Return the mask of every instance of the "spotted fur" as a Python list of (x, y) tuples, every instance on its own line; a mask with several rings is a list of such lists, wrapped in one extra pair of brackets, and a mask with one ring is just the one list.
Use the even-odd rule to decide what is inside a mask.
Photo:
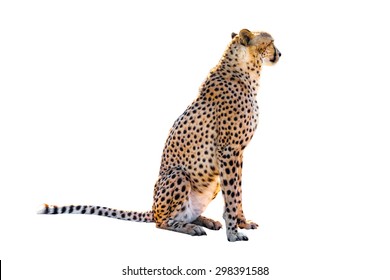
[(45, 204), (39, 209), (38, 214), (85, 214), (102, 216), (124, 220), (140, 222), (154, 222), (153, 215), (152, 211), (144, 212), (140, 212), (120, 210), (115, 209), (111, 208), (98, 206), (88, 205), (75, 205), (63, 206), (49, 205)]
[(263, 64), (273, 64), (277, 62), (281, 54), (275, 46), (273, 38), (266, 32), (252, 32), (244, 28), (239, 34), (232, 33), (232, 39), (216, 67), (212, 69), (200, 88), (198, 96), (193, 102), (174, 123), (165, 144), (158, 178), (154, 188), (152, 211), (142, 213), (138, 212), (118, 210), (99, 206), (49, 206), (45, 204), (38, 213), (45, 214), (61, 214), (65, 213), (84, 214), (91, 214), (139, 222), (154, 222), (158, 228), (194, 235), (205, 235), (204, 227), (214, 230), (222, 228), (222, 223), (200, 216), (221, 189), (225, 204), (223, 217), (225, 221), (228, 241), (249, 240), (239, 229), (255, 229), (259, 225), (246, 219), (242, 207), (242, 192), (241, 187), (243, 152), (253, 136), (258, 124), (259, 111), (256, 97), (259, 86), (260, 73)]

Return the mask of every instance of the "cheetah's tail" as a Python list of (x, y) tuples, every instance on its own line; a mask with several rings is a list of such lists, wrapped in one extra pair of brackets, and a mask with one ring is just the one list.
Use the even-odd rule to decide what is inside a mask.
[(106, 207), (87, 205), (79, 205), (59, 206), (53, 205), (43, 204), (37, 213), (40, 214), (86, 214), (102, 216), (124, 220), (140, 222), (154, 222), (153, 215), (153, 211), (141, 212), (119, 210)]

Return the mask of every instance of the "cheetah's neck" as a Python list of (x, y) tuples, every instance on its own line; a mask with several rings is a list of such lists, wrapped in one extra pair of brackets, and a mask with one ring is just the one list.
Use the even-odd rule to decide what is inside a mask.
[(262, 66), (262, 61), (259, 53), (254, 49), (248, 48), (240, 44), (240, 43), (236, 37), (228, 46), (223, 55), (217, 66), (213, 70), (213, 72), (220, 72), (224, 76), (234, 76), (239, 78), (245, 82), (247, 82), (253, 86), (255, 85), (257, 91), (258, 83), (260, 78), (260, 74)]

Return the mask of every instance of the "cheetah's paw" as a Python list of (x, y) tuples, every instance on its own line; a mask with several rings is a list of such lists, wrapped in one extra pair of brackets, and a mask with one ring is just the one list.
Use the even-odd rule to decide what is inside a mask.
[(238, 227), (241, 229), (257, 229), (259, 225), (257, 223), (250, 221), (242, 221), (238, 223)]
[(222, 228), (222, 224), (218, 221), (215, 221), (212, 220), (208, 221), (205, 225), (206, 228), (213, 230), (218, 230)]
[(191, 225), (188, 230), (188, 234), (192, 235), (193, 236), (198, 236), (207, 235), (207, 234), (204, 229), (200, 226), (196, 225)]
[(232, 242), (239, 241), (247, 241), (249, 240), (248, 237), (244, 234), (237, 231), (232, 231), (227, 233), (227, 237), (228, 241)]

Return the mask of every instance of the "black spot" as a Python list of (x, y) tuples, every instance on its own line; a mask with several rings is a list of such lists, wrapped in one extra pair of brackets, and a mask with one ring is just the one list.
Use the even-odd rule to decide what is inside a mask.
[(61, 213), (64, 213), (65, 212), (67, 207), (63, 206), (61, 209)]
[(116, 212), (113, 212), (111, 215), (114, 217), (118, 216), (117, 215)]
[(78, 212), (81, 208), (81, 206), (79, 205), (75, 207)]
[(103, 214), (101, 210), (99, 210), (98, 215), (101, 216)]
[(234, 184), (234, 179), (233, 178), (229, 180), (229, 183), (232, 187)]
[(74, 206), (72, 205), (70, 206), (69, 207), (69, 212), (67, 213), (72, 213), (74, 209)]
[(94, 214), (95, 212), (95, 208), (93, 206), (90, 211), (90, 214)]
[(180, 198), (180, 194), (176, 194), (174, 198), (176, 200), (178, 200)]
[(53, 206), (53, 213), (51, 214), (58, 214), (58, 207), (57, 206)]

